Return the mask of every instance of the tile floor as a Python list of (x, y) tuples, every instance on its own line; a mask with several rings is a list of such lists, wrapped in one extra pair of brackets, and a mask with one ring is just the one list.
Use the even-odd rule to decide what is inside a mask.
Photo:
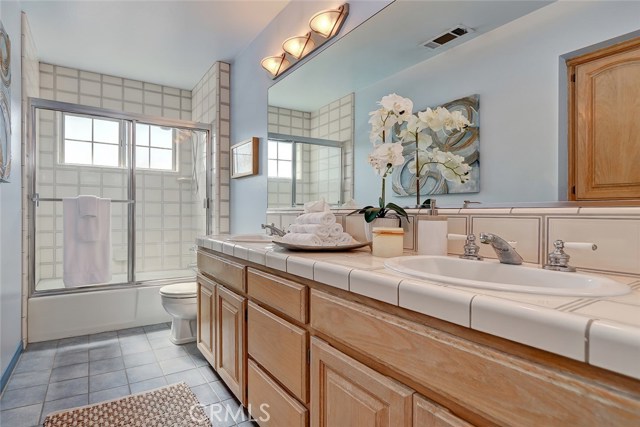
[(240, 408), (239, 404), (197, 349), (195, 343), (177, 346), (168, 339), (170, 323), (154, 325), (30, 344), (21, 356), (0, 400), (0, 427), (29, 427), (42, 425), (47, 413), (113, 399), (183, 381), (189, 385), (211, 419), (214, 427), (240, 426), (245, 427), (256, 426)]

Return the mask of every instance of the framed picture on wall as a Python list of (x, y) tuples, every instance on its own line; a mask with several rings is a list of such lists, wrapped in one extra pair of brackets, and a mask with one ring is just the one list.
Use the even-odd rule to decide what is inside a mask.
[(10, 177), (11, 165), (11, 112), (10, 108), (11, 92), (11, 66), (10, 61), (11, 49), (11, 45), (9, 37), (5, 30), (0, 20), (0, 182), (8, 182)]
[(253, 136), (252, 138), (236, 144), (231, 147), (230, 159), (231, 163), (231, 178), (236, 178), (258, 174), (259, 164), (258, 146), (259, 142), (259, 138)]

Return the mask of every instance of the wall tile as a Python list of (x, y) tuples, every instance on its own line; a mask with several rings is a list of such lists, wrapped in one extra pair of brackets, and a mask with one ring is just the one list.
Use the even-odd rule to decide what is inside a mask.
[(547, 251), (551, 251), (552, 242), (558, 239), (573, 242), (594, 242), (599, 248), (595, 251), (569, 249), (565, 251), (571, 256), (570, 264), (574, 266), (589, 269), (640, 274), (640, 219), (561, 217), (548, 217), (548, 224)]
[[(478, 236), (480, 232), (493, 233), (508, 241), (515, 241), (517, 251), (526, 262), (537, 263), (541, 263), (540, 254), (540, 246), (542, 222), (542, 218), (499, 217), (494, 216), (488, 217), (471, 216), (472, 232)], [(489, 245), (480, 244), (481, 249), (480, 254), (485, 257), (492, 258), (496, 258), (496, 254)]]

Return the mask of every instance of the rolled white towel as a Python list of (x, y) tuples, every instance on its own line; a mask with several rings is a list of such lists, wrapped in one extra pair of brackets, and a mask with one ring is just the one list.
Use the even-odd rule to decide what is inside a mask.
[(336, 223), (329, 226), (328, 226), (330, 230), (329, 233), (329, 237), (336, 238), (334, 237), (338, 237), (344, 232), (343, 228), (341, 224)]
[(290, 224), (289, 229), (290, 233), (308, 233), (317, 235), (320, 239), (325, 239), (329, 237), (332, 230), (332, 226), (328, 226), (320, 224)]
[(349, 234), (345, 232), (344, 232), (339, 235), (335, 237), (331, 237), (323, 242), (323, 246), (328, 246), (349, 245), (353, 243), (354, 243), (353, 237)]
[(330, 225), (336, 223), (336, 218), (334, 214), (330, 212), (315, 212), (313, 213), (308, 213), (300, 215), (296, 219), (296, 224), (315, 224)]
[(280, 239), (281, 241), (286, 243), (305, 246), (322, 246), (323, 240), (314, 234), (308, 233), (288, 233)]

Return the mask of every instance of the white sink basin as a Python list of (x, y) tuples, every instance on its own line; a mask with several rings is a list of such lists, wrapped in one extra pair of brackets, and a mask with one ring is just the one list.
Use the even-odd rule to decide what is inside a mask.
[(273, 236), (269, 236), (265, 234), (255, 233), (257, 234), (250, 234), (234, 235), (229, 237), (225, 239), (226, 241), (235, 242), (260, 243), (269, 243), (273, 240)]
[(607, 278), (580, 273), (551, 271), (533, 267), (502, 264), (496, 261), (476, 261), (444, 256), (407, 256), (388, 259), (385, 263), (386, 268), (426, 280), (450, 285), (506, 291), (538, 294), (593, 297), (623, 295), (630, 292), (630, 288), (623, 284)]

